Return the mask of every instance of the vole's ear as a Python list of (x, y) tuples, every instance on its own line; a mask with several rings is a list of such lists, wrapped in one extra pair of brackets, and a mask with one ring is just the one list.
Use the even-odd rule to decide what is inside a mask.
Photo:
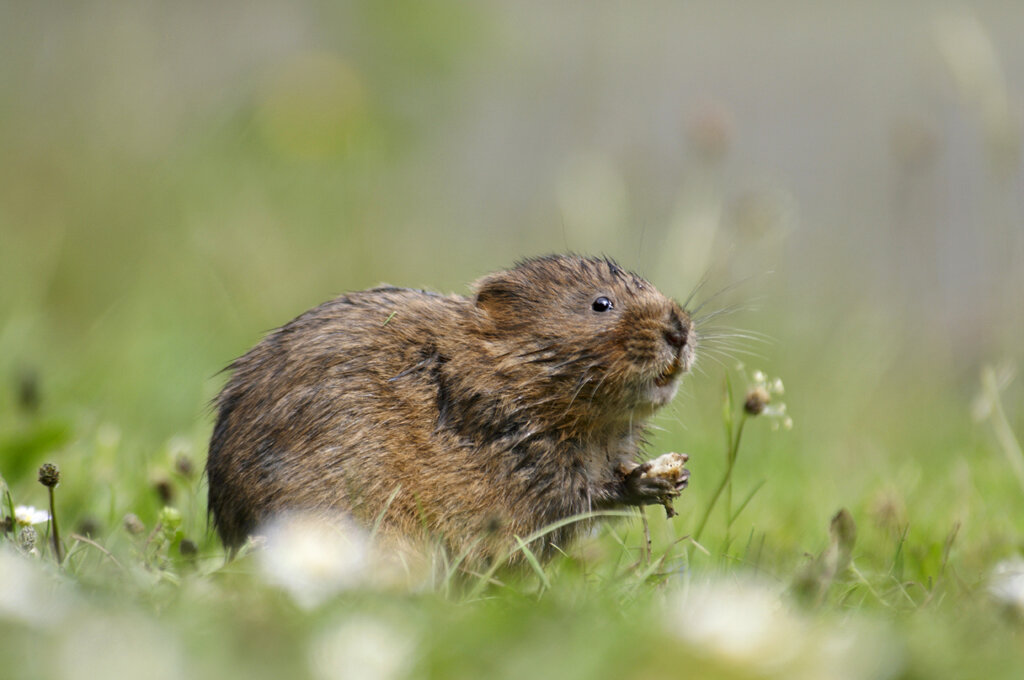
[(519, 287), (516, 283), (509, 279), (507, 273), (500, 273), (487, 276), (477, 281), (474, 285), (476, 292), (474, 299), (475, 306), (485, 312), (493, 318), (506, 316), (508, 311), (520, 302)]

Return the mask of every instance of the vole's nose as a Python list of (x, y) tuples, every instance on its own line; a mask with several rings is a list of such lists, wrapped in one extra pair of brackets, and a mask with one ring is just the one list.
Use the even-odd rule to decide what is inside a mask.
[(673, 312), (670, 319), (669, 325), (664, 332), (664, 336), (669, 345), (678, 350), (685, 345), (688, 338), (688, 329), (682, 322), (677, 314)]
[(666, 330), (664, 334), (666, 340), (670, 345), (676, 349), (681, 349), (686, 344), (687, 336), (687, 332), (685, 328), (677, 329)]

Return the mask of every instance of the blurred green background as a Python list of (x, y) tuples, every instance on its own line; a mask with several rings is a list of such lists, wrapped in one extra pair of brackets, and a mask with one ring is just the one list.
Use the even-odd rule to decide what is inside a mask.
[[(742, 347), (761, 356), (746, 363), (785, 377), (799, 438), (813, 442), (799, 468), (826, 484), (913, 476), (929, 465), (946, 429), (968, 422), (982, 364), (1019, 366), (1024, 330), (1024, 204), (1021, 175), (1023, 21), (1016, 2), (987, 2), (954, 12), (934, 3), (686, 3), (562, 5), (434, 0), (426, 2), (180, 2), (92, 2), (58, 6), (5, 2), (0, 9), (0, 373), (9, 386), (37, 378), (43, 413), (121, 427), (136, 460), (176, 435), (209, 430), (208, 402), (224, 378), (215, 373), (270, 329), (342, 291), (389, 283), (465, 293), (469, 282), (522, 256), (564, 250), (612, 255), (681, 299), (706, 275), (705, 295), (741, 282), (711, 305), (748, 304), (725, 324), (764, 333), (771, 340)], [(679, 436), (703, 434), (701, 401), (717, 401), (722, 368), (707, 360), (667, 419)], [(4, 428), (17, 428), (14, 388), (0, 391)], [(1017, 380), (1008, 403), (1019, 427), (1022, 391)]]
[[(566, 250), (612, 256), (680, 299), (707, 277), (698, 300), (737, 283), (709, 305), (742, 308), (721, 324), (769, 338), (710, 350), (665, 414), (651, 450), (689, 451), (695, 481), (677, 507), (692, 518), (706, 502), (723, 467), (720, 401), (725, 372), (742, 385), (736, 361), (784, 378), (793, 432), (751, 429), (737, 485), (767, 482), (733, 529), (736, 536), (761, 536), (767, 560), (783, 572), (824, 547), (828, 518), (841, 506), (850, 507), (862, 530), (863, 562), (885, 570), (904, 537), (920, 578), (937, 574), (943, 543), (955, 529), (962, 580), (977, 584), (994, 561), (1024, 549), (1023, 488), (988, 423), (980, 371), (992, 366), (1010, 427), (1024, 433), (1024, 389), (1017, 373), (1024, 355), (1024, 182), (1022, 175), (1024, 15), (1015, 0), (955, 6), (940, 2), (564, 3), (460, 0), (316, 2), (224, 1), (35, 3), (0, 1), (0, 467), (20, 503), (45, 504), (34, 470), (47, 459), (62, 464), (68, 522), (91, 518), (112, 538), (129, 510), (151, 524), (165, 499), (150, 490), (182, 452), (201, 467), (212, 419), (207, 405), (225, 379), (217, 372), (271, 329), (340, 292), (386, 283), (465, 293), (470, 281), (524, 256)], [(217, 548), (205, 529), (203, 489), (192, 485), (186, 521), (207, 552)]]

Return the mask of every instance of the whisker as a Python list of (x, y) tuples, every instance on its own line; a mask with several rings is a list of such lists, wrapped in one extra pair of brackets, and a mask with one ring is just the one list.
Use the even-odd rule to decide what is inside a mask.
[[(702, 358), (705, 358), (716, 363), (727, 371), (730, 367), (725, 364), (722, 358), (718, 356), (714, 353), (709, 353), (702, 354)], [(708, 375), (703, 371), (703, 367), (695, 364), (694, 369), (696, 370), (700, 370), (702, 375), (706, 377)]]
[(567, 406), (563, 415), (567, 415), (571, 409), (575, 401), (587, 383), (591, 381), (591, 378), (588, 373), (597, 365), (593, 364), (585, 369), (578, 381), (578, 386), (574, 392)]
[(594, 389), (595, 393), (599, 392), (604, 383), (612, 373), (614, 371), (618, 368), (618, 365), (624, 360), (620, 357), (615, 359), (611, 366), (609, 366), (601, 380)]
[(695, 326), (699, 327), (707, 322), (720, 317), (728, 316), (742, 312), (756, 311), (757, 307), (753, 304), (757, 302), (752, 300), (717, 309), (700, 316), (692, 317), (692, 321)]
[[(611, 365), (607, 367), (605, 374), (594, 388), (594, 392), (595, 394), (599, 392), (604, 383), (608, 378), (617, 368), (619, 364), (624, 359), (620, 358), (616, 358)], [(582, 411), (573, 423), (572, 427), (574, 430), (582, 417), (584, 414)], [(632, 414), (630, 414), (630, 419), (632, 419)]]
[(698, 334), (699, 338), (741, 335), (749, 339), (770, 340), (774, 340), (773, 336), (757, 331), (751, 329), (725, 326), (711, 326), (705, 328)]
[(719, 340), (712, 342), (706, 343), (701, 351), (705, 353), (726, 350), (734, 350), (753, 351), (751, 344), (746, 342), (735, 342), (728, 340)]
[[(762, 275), (763, 274), (753, 274), (725, 287), (721, 289), (711, 296), (703, 301), (703, 302), (690, 312), (691, 317), (695, 315), (704, 307), (713, 300), (728, 292), (733, 290), (740, 286), (745, 284), (754, 279)], [(769, 272), (765, 272), (765, 274), (771, 274), (770, 270)]]
[(709, 272), (705, 272), (701, 279), (692, 290), (685, 300), (680, 306), (686, 310), (690, 303), (700, 290), (709, 282), (710, 278)]
[(723, 336), (703, 337), (700, 338), (700, 342), (701, 352), (709, 348), (722, 347), (742, 347), (750, 345), (761, 346), (773, 344), (775, 343), (767, 338), (751, 337), (740, 335), (721, 335)]
[(713, 358), (717, 356), (724, 358), (736, 360), (741, 356), (763, 360), (767, 360), (764, 354), (744, 348), (723, 348), (721, 349), (714, 349), (704, 353), (706, 357)]

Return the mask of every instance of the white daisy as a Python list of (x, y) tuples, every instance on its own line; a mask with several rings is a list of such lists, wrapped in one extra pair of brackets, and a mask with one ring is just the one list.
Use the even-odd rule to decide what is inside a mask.
[(27, 526), (45, 523), (50, 519), (49, 513), (44, 510), (38, 510), (32, 506), (26, 506), (20, 505), (15, 507), (14, 511), (15, 515), (15, 522), (21, 526)]
[(363, 531), (346, 520), (339, 518), (329, 520), (310, 515), (290, 513), (279, 516), (264, 528), (265, 544), (259, 555), (262, 574), (267, 581), (283, 588), (290, 593), (300, 606), (312, 608), (341, 591), (358, 586), (366, 580), (371, 566), (369, 562), (369, 537)]

